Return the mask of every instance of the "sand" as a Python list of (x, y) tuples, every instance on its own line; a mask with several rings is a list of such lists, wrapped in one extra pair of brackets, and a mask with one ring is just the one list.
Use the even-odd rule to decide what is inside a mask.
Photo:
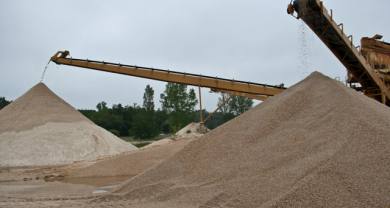
[(198, 138), (209, 132), (209, 129), (203, 125), (199, 123), (192, 122), (178, 131), (179, 132), (176, 132), (173, 138), (173, 139), (177, 139), (194, 138)]
[(166, 138), (155, 141), (150, 144), (143, 147), (143, 149), (153, 147), (165, 145), (169, 144), (177, 140), (186, 139), (193, 139), (201, 137), (205, 134), (210, 131), (208, 128), (203, 125), (199, 123), (192, 122), (181, 129), (173, 135)]
[(153, 142), (141, 148), (144, 149), (145, 149), (153, 147), (161, 146), (169, 144), (175, 141), (176, 140), (172, 139), (171, 135), (170, 137), (161, 139)]
[(75, 109), (55, 94), (43, 83), (39, 83), (15, 101), (0, 111), (0, 166), (38, 166), (68, 164), (76, 161), (93, 160), (103, 157), (114, 155), (137, 149), (132, 145), (123, 141), (104, 129), (95, 125)]
[(82, 168), (71, 169), (65, 174), (66, 176), (65, 181), (75, 183), (83, 183), (96, 185), (97, 184), (102, 185), (100, 181), (115, 183), (135, 176), (154, 166), (173, 155), (184, 147), (184, 146), (202, 136), (208, 129), (205, 127), (201, 128), (199, 123), (190, 123), (182, 129), (177, 132), (174, 136), (156, 141), (148, 145), (143, 147), (137, 151), (122, 154), (98, 161)]
[(0, 111), (0, 134), (7, 132), (18, 132), (31, 129), (34, 127), (43, 125), (50, 122), (60, 122), (58, 123), (69, 122), (85, 121), (93, 123), (87, 119), (75, 109), (55, 94), (43, 83), (39, 83), (9, 105), (4, 108)]
[[(145, 148), (135, 151), (105, 159), (85, 167), (72, 169), (66, 173), (65, 181), (75, 183), (98, 185), (110, 185), (110, 183), (114, 183), (128, 179), (141, 173), (165, 160), (173, 155), (194, 139), (173, 141), (167, 144)], [(102, 179), (106, 184), (101, 184)]]
[(126, 200), (135, 207), (305, 207), (388, 207), (390, 203), (390, 109), (385, 106), (346, 87), (335, 81), (316, 72), (295, 86), (272, 98), (255, 108), (209, 133), (188, 145), (182, 150), (156, 167), (131, 179), (115, 191), (116, 194), (104, 197), (101, 201)]
[(342, 85), (338, 82), (316, 72), (301, 82), (249, 111), (192, 142), (172, 156), (142, 173), (129, 179), (110, 194), (83, 200), (59, 200), (55, 201), (43, 200), (39, 201), (0, 197), (0, 206), (9, 207), (101, 207), (174, 208), (205, 208), (228, 207), (247, 208), (258, 207), (262, 208), (281, 207), (390, 207), (390, 109), (383, 105)]

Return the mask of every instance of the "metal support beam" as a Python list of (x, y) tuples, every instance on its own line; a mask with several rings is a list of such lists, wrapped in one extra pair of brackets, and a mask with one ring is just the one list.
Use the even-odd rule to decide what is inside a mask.
[(204, 124), (203, 117), (202, 101), (201, 87), (199, 85), (198, 89), (199, 97), (199, 107), (200, 113), (199, 111), (200, 115), (200, 123), (203, 124)]
[(281, 93), (286, 88), (279, 86), (275, 86), (250, 82), (240, 81), (215, 77), (180, 72), (174, 71), (143, 67), (121, 64), (106, 62), (88, 60), (80, 59), (68, 58), (70, 52), (66, 51), (58, 51), (51, 59), (54, 63), (65, 65), (84, 68), (113, 73), (156, 80), (183, 84), (210, 88), (225, 92), (246, 95), (254, 97), (258, 97), (262, 99), (271, 96)]

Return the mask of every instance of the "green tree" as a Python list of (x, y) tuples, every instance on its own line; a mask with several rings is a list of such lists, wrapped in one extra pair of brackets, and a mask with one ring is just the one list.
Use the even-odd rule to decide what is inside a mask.
[(150, 139), (158, 135), (160, 131), (159, 127), (158, 127), (154, 112), (145, 109), (141, 109), (135, 116), (134, 120), (137, 121), (133, 123), (132, 133), (133, 132), (135, 138), (140, 139)]
[(125, 110), (123, 106), (121, 105), (123, 104), (113, 104), (112, 109), (112, 113), (117, 114), (123, 114), (124, 110)]
[(166, 134), (170, 133), (170, 129), (168, 121), (169, 115), (166, 111), (163, 111), (159, 109), (156, 111), (155, 112), (155, 120), (158, 126), (159, 130), (159, 132)]
[(221, 97), (218, 98), (218, 104), (217, 104), (220, 108), (220, 112), (224, 113), (228, 113), (229, 111), (229, 106), (228, 104), (229, 100), (231, 97), (229, 94), (225, 93), (221, 93)]
[(0, 97), (0, 109), (4, 108), (6, 106), (12, 102), (7, 100), (6, 101), (5, 97)]
[(232, 96), (231, 94), (231, 97), (228, 103), (229, 110), (227, 110), (235, 116), (237, 116), (245, 112), (251, 108), (253, 104), (253, 100), (245, 97), (237, 96)]
[(147, 85), (145, 89), (145, 91), (143, 97), (143, 107), (148, 111), (154, 111), (154, 92), (153, 88), (149, 85)]
[(231, 114), (235, 116), (237, 116), (243, 113), (251, 108), (253, 104), (253, 100), (245, 97), (231, 95), (226, 93), (222, 93), (221, 97), (219, 97), (218, 102), (218, 106), (220, 106), (220, 111), (225, 114)]
[(172, 83), (167, 83), (164, 93), (160, 95), (160, 101), (162, 105), (162, 110), (169, 113), (168, 121), (171, 131), (175, 132), (183, 127), (192, 121), (194, 112), (195, 111), (195, 107), (198, 102), (194, 89), (187, 90), (187, 85)]
[(162, 109), (170, 113), (171, 112), (193, 112), (198, 101), (196, 97), (195, 91), (193, 89), (187, 90), (187, 85), (172, 83), (167, 83), (166, 88), (163, 94), (160, 95), (160, 101), (162, 105)]
[(96, 107), (100, 113), (100, 111), (103, 111), (109, 109), (107, 107), (107, 103), (103, 101), (99, 103), (98, 103)]

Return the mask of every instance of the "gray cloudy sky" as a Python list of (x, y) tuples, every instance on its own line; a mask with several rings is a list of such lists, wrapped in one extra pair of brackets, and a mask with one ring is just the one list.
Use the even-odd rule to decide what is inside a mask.
[[(1, 68), (0, 95), (14, 100), (38, 82), (44, 67), (50, 57), (59, 49), (68, 49), (74, 58), (85, 58), (167, 69), (269, 84), (277, 84), (284, 83), (289, 86), (302, 79), (315, 69), (333, 77), (345, 78), (345, 69), (311, 31), (296, 20), (286, 14), (286, 6), (290, 0), (275, 0), (271, 1), (249, 0), (116, 0), (109, 1), (77, 0), (60, 1), (45, 0), (0, 0), (0, 58)], [(158, 102), (159, 94), (163, 91), (165, 83), (143, 79), (51, 64), (45, 78), (45, 83), (56, 93), (77, 108), (94, 108), (98, 102), (104, 100), (110, 104), (117, 103), (128, 104), (141, 103), (145, 85), (150, 84), (156, 91), (155, 101)], [(361, 0), (324, 0), (327, 9), (333, 8), (336, 22), (343, 22), (347, 33), (353, 34), (356, 40), (363, 36), (371, 36), (376, 33), (380, 33), (390, 40), (389, 13), (390, 0), (365, 1)], [(213, 110), (218, 96), (203, 89), (207, 109)]]

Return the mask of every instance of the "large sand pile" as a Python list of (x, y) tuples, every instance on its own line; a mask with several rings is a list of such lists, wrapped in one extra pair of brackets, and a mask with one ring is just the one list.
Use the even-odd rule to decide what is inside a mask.
[(303, 81), (279, 95), (274, 97), (239, 117), (207, 134), (202, 138), (191, 143), (172, 157), (153, 168), (131, 179), (116, 190), (116, 194), (104, 197), (103, 201), (108, 200), (112, 201), (125, 199), (127, 203), (137, 207), (237, 207), (241, 208), (264, 207), (389, 207), (390, 200), (390, 109), (362, 95), (319, 73), (314, 73)]
[(93, 160), (100, 157), (112, 155), (136, 149), (134, 146), (121, 140), (107, 131), (95, 125), (75, 109), (60, 98), (47, 88), (43, 83), (39, 83), (14, 102), (4, 108), (0, 112), (0, 166), (33, 166), (65, 164), (83, 160)]

